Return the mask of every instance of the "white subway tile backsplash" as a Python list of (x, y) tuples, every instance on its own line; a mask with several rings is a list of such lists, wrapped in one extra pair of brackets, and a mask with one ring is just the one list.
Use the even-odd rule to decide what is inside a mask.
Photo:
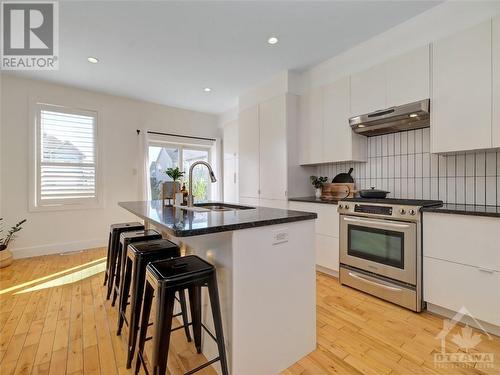
[(486, 176), (496, 176), (497, 166), (497, 157), (496, 159), (497, 153), (493, 151), (491, 152), (487, 152), (486, 155)]
[(369, 138), (367, 144), (368, 163), (334, 163), (317, 166), (317, 174), (331, 178), (337, 174), (348, 170), (351, 165), (354, 169), (353, 175), (356, 180), (358, 189), (364, 189), (374, 187), (390, 191), (390, 196), (396, 198), (441, 199), (448, 203), (500, 205), (500, 151), (492, 150), (444, 155), (430, 154), (430, 132), (429, 128), (374, 137)]

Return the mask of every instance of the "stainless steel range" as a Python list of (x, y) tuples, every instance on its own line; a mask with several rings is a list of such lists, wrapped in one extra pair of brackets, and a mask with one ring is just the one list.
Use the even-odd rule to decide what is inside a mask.
[(422, 256), (421, 225), (422, 217), (420, 209), (425, 207), (442, 205), (442, 201), (424, 200), (377, 199), (352, 198), (339, 201), (338, 208), (340, 215), (340, 283), (344, 284), (402, 306), (417, 312), (423, 310), (422, 287)]

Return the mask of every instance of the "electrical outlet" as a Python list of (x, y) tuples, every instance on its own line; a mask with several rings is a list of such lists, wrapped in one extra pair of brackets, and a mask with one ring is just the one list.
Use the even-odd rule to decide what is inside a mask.
[(288, 242), (289, 238), (289, 235), (288, 228), (285, 228), (281, 229), (273, 231), (273, 245)]

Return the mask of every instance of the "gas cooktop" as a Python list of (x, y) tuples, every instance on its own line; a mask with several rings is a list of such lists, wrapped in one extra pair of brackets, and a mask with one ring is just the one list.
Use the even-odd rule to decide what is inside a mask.
[(346, 202), (371, 203), (393, 205), (401, 205), (410, 206), (427, 207), (442, 206), (444, 201), (438, 200), (430, 200), (408, 199), (385, 198), (381, 199), (368, 198), (364, 198), (358, 197), (360, 198), (347, 198), (340, 200)]

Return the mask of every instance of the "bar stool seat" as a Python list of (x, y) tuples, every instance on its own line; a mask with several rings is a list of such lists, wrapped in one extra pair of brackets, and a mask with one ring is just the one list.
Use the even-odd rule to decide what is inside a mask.
[[(140, 314), (142, 306), (146, 273), (146, 267), (150, 262), (180, 257), (180, 249), (176, 244), (164, 239), (158, 239), (156, 240), (144, 241), (131, 243), (128, 247), (126, 253), (126, 259), (124, 263), (123, 281), (121, 285), (119, 308), (117, 335), (120, 335), (124, 323), (129, 326), (127, 363), (127, 368), (130, 368), (136, 346)], [(180, 328), (184, 328), (187, 340), (191, 342), (191, 336), (189, 331), (188, 320), (187, 307), (184, 289), (178, 291), (179, 296), (178, 300), (181, 306), (181, 312), (174, 316), (182, 315), (183, 324)], [(128, 322), (126, 315), (129, 297), (130, 297), (130, 319)]]
[[(217, 343), (219, 356), (189, 371), (184, 375), (190, 375), (220, 360), (222, 375), (229, 375), (224, 340), (215, 267), (197, 256), (191, 255), (185, 257), (153, 262), (146, 267), (146, 281), (140, 328), (138, 349), (135, 370), (135, 374), (139, 373), (141, 365), (145, 368), (146, 373), (152, 373), (147, 369), (144, 354), (144, 349), (152, 304), (154, 295), (156, 299), (156, 312), (155, 327), (152, 336), (152, 352), (151, 364), (153, 374), (166, 375), (170, 336), (172, 331), (172, 323), (175, 293), (180, 290), (188, 289), (190, 302), (194, 340), (197, 351), (201, 354), (201, 329), (203, 328), (208, 334)], [(208, 287), (215, 332), (214, 336), (201, 322), (202, 313), (201, 308), (201, 287)]]
[(151, 240), (161, 239), (163, 237), (156, 230), (150, 229), (145, 229), (141, 230), (123, 232), (120, 234), (119, 245), (117, 251), (116, 257), (117, 259), (116, 264), (117, 264), (115, 273), (113, 291), (112, 306), (114, 306), (118, 296), (120, 292), (121, 281), (124, 270), (124, 262), (126, 258), (126, 254), (128, 245), (135, 242), (139, 242)]
[[(127, 231), (144, 229), (144, 225), (138, 222), (129, 222), (125, 223), (121, 223), (113, 224), (110, 227), (110, 231), (109, 236), (106, 263), (106, 268), (104, 278), (104, 286), (110, 281), (111, 286), (114, 281), (114, 276), (116, 269), (116, 254), (117, 248), (119, 244), (119, 238), (121, 233)], [(107, 299), (110, 299), (111, 289), (108, 284)]]

